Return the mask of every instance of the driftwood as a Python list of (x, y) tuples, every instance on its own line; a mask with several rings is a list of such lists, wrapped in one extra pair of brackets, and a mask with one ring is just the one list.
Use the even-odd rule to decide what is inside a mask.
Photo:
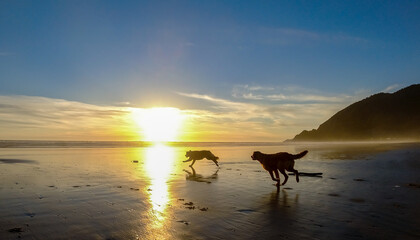
[[(318, 177), (322, 177), (322, 174), (324, 174), (319, 172), (317, 173), (313, 173), (299, 172), (299, 176), (303, 176)], [(287, 175), (295, 175), (295, 173), (290, 173)]]

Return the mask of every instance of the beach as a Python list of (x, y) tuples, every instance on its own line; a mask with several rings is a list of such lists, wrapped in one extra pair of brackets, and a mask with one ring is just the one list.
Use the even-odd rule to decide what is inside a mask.
[[(27, 147), (0, 147), (0, 239), (398, 239), (420, 239), (420, 143), (312, 143), (248, 144), (225, 144), (194, 146), (169, 146), (161, 144), (139, 147)], [(256, 150), (267, 153), (286, 151), (294, 154), (306, 150), (310, 151), (305, 157), (296, 161), (295, 168), (301, 172), (323, 172), (322, 176), (315, 177), (301, 176), (299, 184), (292, 175), (285, 186), (276, 187), (268, 174), (258, 162), (251, 159), (252, 152)], [(197, 161), (192, 168), (183, 162), (186, 150), (211, 150), (219, 159), (220, 167), (207, 160)]]

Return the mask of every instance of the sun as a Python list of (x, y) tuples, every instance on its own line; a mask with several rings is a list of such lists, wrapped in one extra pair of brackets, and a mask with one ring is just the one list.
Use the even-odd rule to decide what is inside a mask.
[(132, 116), (137, 125), (141, 128), (144, 141), (160, 142), (164, 142), (177, 141), (179, 133), (183, 120), (183, 116), (180, 110), (176, 108), (164, 107), (158, 107), (160, 108), (138, 109), (132, 109)]

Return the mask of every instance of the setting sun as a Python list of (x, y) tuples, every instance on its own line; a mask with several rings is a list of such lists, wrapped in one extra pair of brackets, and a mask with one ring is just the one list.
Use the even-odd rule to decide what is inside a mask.
[(132, 114), (133, 118), (137, 125), (141, 128), (143, 135), (143, 141), (161, 142), (174, 141), (178, 140), (179, 131), (181, 127), (183, 121), (183, 117), (181, 111), (176, 108), (172, 108), (167, 107), (167, 108), (132, 109)]

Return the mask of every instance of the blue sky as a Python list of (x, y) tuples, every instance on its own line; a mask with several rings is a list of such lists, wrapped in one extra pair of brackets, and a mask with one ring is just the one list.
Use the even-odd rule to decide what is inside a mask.
[[(249, 104), (256, 107), (273, 108), (292, 106), (303, 108), (308, 104), (316, 104), (331, 111), (299, 125), (295, 130), (316, 127), (337, 110), (352, 102), (381, 91), (393, 91), (420, 81), (420, 3), (416, 1), (1, 1), (0, 9), (0, 95), (7, 97), (32, 96), (54, 99), (60, 99), (98, 106), (152, 107), (156, 106), (175, 107), (185, 110), (208, 111), (221, 115), (226, 107), (220, 107), (220, 103), (233, 104)], [(265, 116), (252, 116), (263, 120)]]

